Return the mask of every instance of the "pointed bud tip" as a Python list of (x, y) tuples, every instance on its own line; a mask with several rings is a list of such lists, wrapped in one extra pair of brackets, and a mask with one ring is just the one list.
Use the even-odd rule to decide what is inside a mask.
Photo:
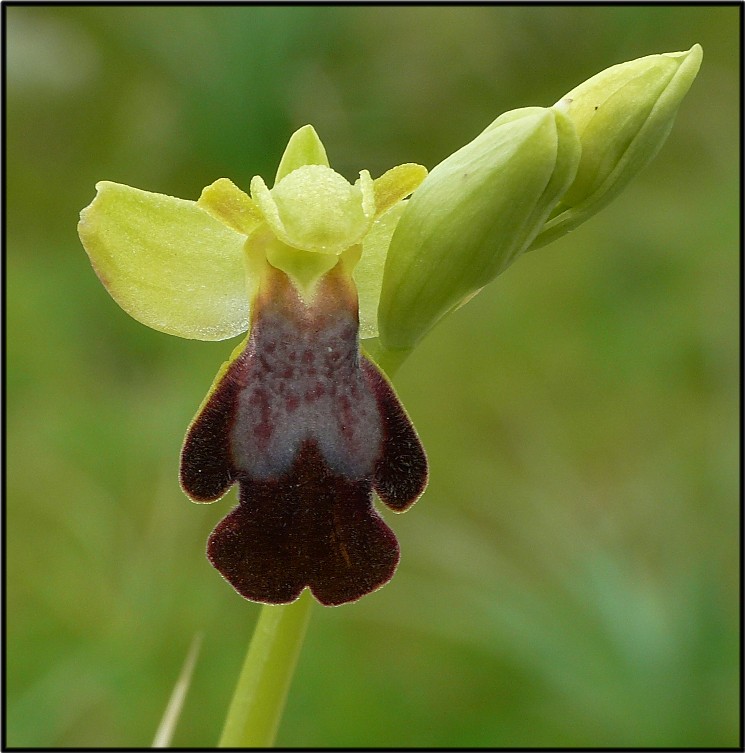
[(609, 67), (574, 88), (554, 105), (553, 109), (572, 119), (581, 142), (582, 156), (575, 180), (532, 245), (537, 248), (563, 235), (588, 219), (614, 198), (653, 158), (662, 146), (672, 127), (677, 111), (699, 70), (703, 53), (702, 47), (696, 43), (688, 51), (654, 54)]

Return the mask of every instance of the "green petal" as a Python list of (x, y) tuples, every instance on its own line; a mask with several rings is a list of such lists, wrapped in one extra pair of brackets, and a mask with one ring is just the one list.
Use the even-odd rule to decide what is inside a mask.
[(157, 330), (181, 337), (205, 340), (222, 340), (236, 335), (248, 329), (249, 307), (243, 251), (245, 236), (225, 226), (193, 202), (144, 191), (107, 181), (97, 183), (97, 197), (82, 211), (78, 231), (95, 271), (116, 302), (135, 319)]
[(238, 188), (233, 182), (226, 178), (221, 178), (204, 188), (196, 205), (205, 210), (216, 219), (236, 231), (247, 236), (251, 234), (263, 220), (260, 212), (249, 196)]
[(322, 165), (329, 168), (329, 164), (325, 149), (313, 126), (307, 124), (295, 132), (290, 138), (279, 165), (275, 179), (275, 185), (288, 174), (299, 167), (306, 165)]
[(427, 170), (424, 166), (413, 163), (406, 163), (390, 169), (374, 181), (375, 212), (378, 217), (400, 201), (412, 193), (421, 183), (427, 175)]

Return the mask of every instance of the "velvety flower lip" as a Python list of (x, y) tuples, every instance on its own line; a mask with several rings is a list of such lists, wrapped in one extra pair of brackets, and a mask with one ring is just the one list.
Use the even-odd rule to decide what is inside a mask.
[(321, 281), (312, 302), (304, 300), (285, 273), (268, 265), (255, 304), (251, 332), (241, 352), (221, 374), (187, 434), (181, 458), (181, 485), (192, 500), (209, 502), (220, 498), (234, 482), (239, 484), (239, 505), (217, 525), (208, 542), (208, 559), (242, 596), (255, 601), (277, 604), (294, 601), (306, 586), (324, 605), (336, 605), (355, 600), (385, 584), (394, 574), (399, 558), (397, 539), (372, 506), (373, 489), (387, 506), (399, 512), (408, 508), (424, 491), (428, 473), (425, 453), (407, 414), (383, 374), (359, 351), (357, 297), (343, 258)]

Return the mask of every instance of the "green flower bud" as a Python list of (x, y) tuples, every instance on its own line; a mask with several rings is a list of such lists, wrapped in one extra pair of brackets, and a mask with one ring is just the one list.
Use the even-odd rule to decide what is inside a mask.
[(581, 142), (582, 154), (574, 183), (554, 209), (550, 219), (532, 245), (537, 248), (563, 235), (583, 222), (612, 200), (640, 170), (650, 162), (662, 146), (672, 127), (677, 110), (698, 72), (702, 58), (702, 48), (697, 43), (689, 51), (652, 55), (608, 68), (583, 83), (565, 95), (554, 107), (566, 113), (573, 121)]
[(505, 113), (470, 143), (435, 167), (410, 199), (393, 234), (387, 257), (378, 314), (380, 341), (387, 350), (409, 350), (443, 316), (459, 306), (500, 273), (524, 251), (543, 226), (557, 202), (572, 183), (580, 157), (579, 142), (571, 120), (559, 109), (532, 107)]

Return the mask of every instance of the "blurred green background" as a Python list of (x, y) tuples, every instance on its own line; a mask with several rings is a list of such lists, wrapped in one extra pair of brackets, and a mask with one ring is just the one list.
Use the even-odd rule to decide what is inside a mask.
[(228, 176), (244, 188), (255, 173), (271, 178), (290, 132), (309, 121), (316, 125), (335, 168), (351, 179), (364, 167), (376, 175), (406, 160), (433, 166), (507, 109), (550, 103), (604, 67), (650, 53), (704, 46), (704, 65), (658, 158), (612, 205), (573, 234), (524, 258), (474, 300), (435, 329), (397, 376), (398, 389), (428, 449), (432, 471), (427, 495), (405, 516), (386, 515), (402, 543), (402, 563), (390, 585), (352, 605), (327, 610), (316, 605), (277, 743), (284, 746), (733, 746), (738, 734), (738, 279), (739, 7), (5, 7), (7, 50), (7, 743), (14, 746), (149, 746), (193, 635), (204, 633), (203, 647), (174, 745), (211, 747), (216, 741), (259, 607), (239, 599), (203, 557), (206, 536), (231, 505), (195, 506), (178, 490), (176, 465), (183, 434), (219, 366), (236, 344), (180, 340), (149, 330), (122, 313), (98, 282), (76, 236), (77, 216), (102, 178), (191, 199), (217, 177)]

